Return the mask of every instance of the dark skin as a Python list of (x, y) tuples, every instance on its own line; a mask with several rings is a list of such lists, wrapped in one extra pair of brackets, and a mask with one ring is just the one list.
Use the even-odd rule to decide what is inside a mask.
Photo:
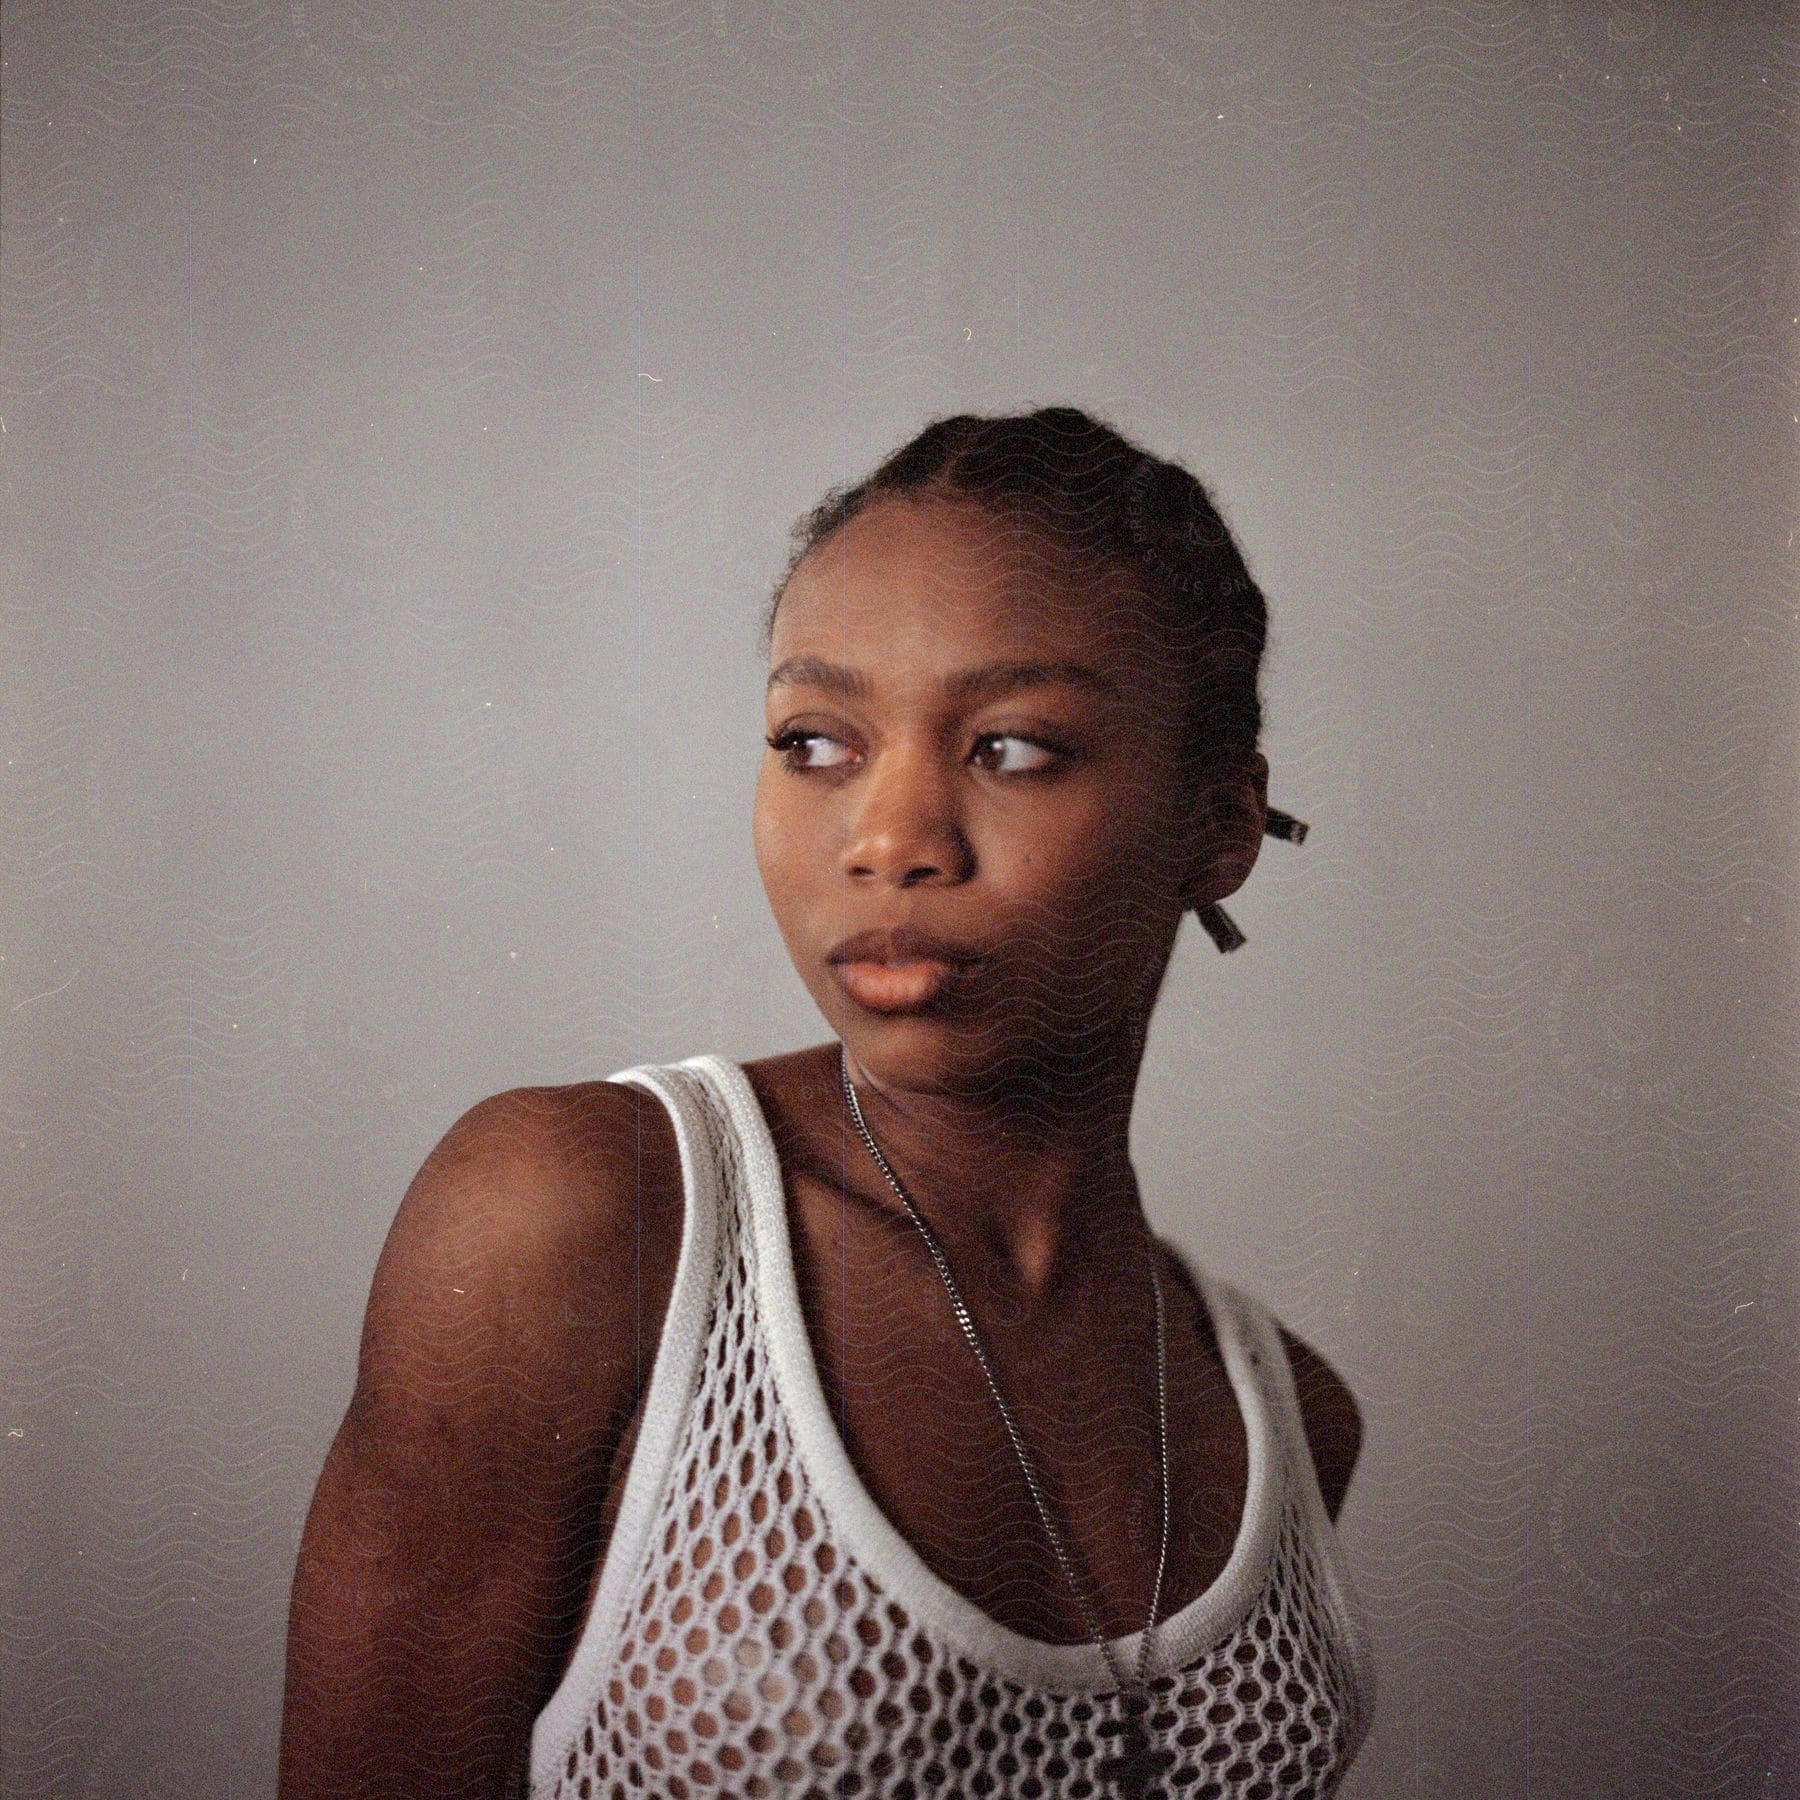
[[(1241, 886), (1262, 844), (1267, 767), (1260, 755), (1191, 783), (1174, 775), (1181, 674), (1128, 572), (1073, 565), (1058, 547), (967, 505), (888, 499), (856, 518), (795, 570), (774, 622), (767, 750), (754, 813), (757, 860), (783, 941), (836, 1037), (744, 1065), (779, 1153), (802, 1308), (823, 1388), (860, 1480), (930, 1568), (996, 1620), (1037, 1639), (1076, 1643), (1092, 1636), (1049, 1545), (1003, 1427), (921, 1238), (853, 1131), (837, 1077), (841, 1039), (870, 1130), (944, 1246), (1109, 1637), (1139, 1629), (1150, 1601), (1160, 1528), (1150, 1236), (1128, 1150), (1129, 1114), (1149, 1018), (1184, 910)], [(594, 1082), (500, 1094), (470, 1110), (432, 1153), (403, 1200), (371, 1286), (355, 1395), (323, 1470), (300, 1548), (290, 1619), (281, 1766), (283, 1800), (323, 1795), (508, 1795), (533, 1722), (575, 1653), (622, 1497), (681, 1243), (683, 1188), (673, 1129), (659, 1102), (629, 1085)], [(1173, 1253), (1156, 1248), (1167, 1306), (1171, 1537), (1159, 1617), (1179, 1609), (1217, 1578), (1239, 1532), (1247, 1475), (1244, 1428), (1210, 1324)], [(904, 923), (981, 950), (977, 968), (924, 1011), (883, 1015), (851, 999), (825, 955), (849, 931)], [(1337, 1516), (1361, 1441), (1355, 1400), (1322, 1358), (1286, 1335), (1326, 1509)], [(1017, 662), (1071, 665), (1092, 677), (971, 690), (955, 678)], [(850, 694), (822, 663), (863, 678)]]

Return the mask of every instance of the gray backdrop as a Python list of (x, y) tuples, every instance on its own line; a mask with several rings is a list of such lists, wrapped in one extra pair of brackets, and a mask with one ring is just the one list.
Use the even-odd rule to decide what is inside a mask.
[(765, 911), (747, 828), (762, 727), (756, 621), (792, 516), (942, 410), (1086, 403), (1213, 483), (1271, 599), (1270, 797), (1315, 827), (1302, 849), (1274, 842), (1232, 910), (1250, 943), (1227, 960), (1189, 923), (1158, 1012), (1133, 1142), (1154, 1221), (1318, 1343), (1361, 1395), (1369, 1433), (1343, 1525), (1377, 1633), (1381, 1711), (1351, 1787), (1356, 1796), (1800, 1794), (1793, 1538), (1795, 781), (1793, 12), (1770, 6), (1057, 0), (945, 7), (555, 0), (471, 9), (397, 0), (6, 1), (3, 76), (4, 755), (0, 775), (6, 1190), (0, 1225), (0, 1782), (7, 1796), (238, 1796), (272, 1791), (288, 1584), (305, 1504), (350, 1389), (367, 1280), (398, 1198), (432, 1142), (480, 1095), (709, 1050), (747, 1058), (825, 1036)]

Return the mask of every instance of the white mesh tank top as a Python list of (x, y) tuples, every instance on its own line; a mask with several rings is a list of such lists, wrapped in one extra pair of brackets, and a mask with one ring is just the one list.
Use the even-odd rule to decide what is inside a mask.
[[(607, 1800), (630, 1794), (689, 1796), (1106, 1796), (1122, 1710), (1098, 1645), (1041, 1643), (1002, 1626), (939, 1578), (881, 1512), (856, 1473), (830, 1414), (799, 1304), (777, 1153), (753, 1089), (737, 1064), (711, 1054), (615, 1074), (658, 1095), (674, 1117), (687, 1201), (671, 1302), (622, 1502), (588, 1621), (564, 1679), (533, 1725), (529, 1772), (530, 1800)], [(1342, 1778), (1366, 1732), (1375, 1691), (1363, 1615), (1317, 1485), (1285, 1353), (1266, 1309), (1183, 1258), (1212, 1317), (1248, 1434), (1249, 1489), (1237, 1543), (1216, 1582), (1157, 1628), (1149, 1730), (1163, 1768), (1150, 1791), (1216, 1800), (1328, 1795)], [(1134, 1669), (1140, 1632), (1112, 1641), (1120, 1665)]]

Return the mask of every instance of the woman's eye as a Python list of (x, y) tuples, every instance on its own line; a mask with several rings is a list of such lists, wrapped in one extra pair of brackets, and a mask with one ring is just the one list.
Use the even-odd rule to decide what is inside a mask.
[(843, 747), (839, 741), (823, 733), (794, 729), (765, 738), (769, 746), (778, 753), (790, 769), (803, 770), (838, 766), (836, 761), (823, 760), (806, 754), (808, 747), (817, 745), (834, 746), (841, 751)]
[(1052, 746), (1022, 735), (1006, 733), (989, 733), (978, 740), (978, 748), (989, 746), (1013, 746), (1010, 750), (1002, 748), (1000, 761), (989, 765), (1001, 774), (1031, 774), (1047, 770), (1062, 759), (1062, 753)]

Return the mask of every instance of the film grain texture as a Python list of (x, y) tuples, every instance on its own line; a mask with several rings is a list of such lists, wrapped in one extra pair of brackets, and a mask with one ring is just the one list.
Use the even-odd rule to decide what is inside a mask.
[(417, 0), (8, 0), (0, 62), (0, 630), (0, 1124), (0, 1795), (215, 1800), (274, 1792), (289, 1584), (309, 1497), (356, 1373), (357, 1326), (395, 1205), (431, 1145), (481, 1096), (705, 1051), (755, 1058), (821, 1035), (759, 889), (748, 827), (763, 730), (759, 614), (797, 514), (939, 413), (1086, 405), (1209, 483), (1270, 602), (1264, 733), (1272, 800), (1312, 826), (1303, 848), (1270, 845), (1231, 909), (1249, 944), (1227, 959), (1186, 925), (1155, 1017), (1134, 1119), (1135, 1162), (1156, 1227), (1274, 1306), (1356, 1389), (1367, 1435), (1340, 1529), (1370, 1614), (1382, 1699), (1350, 1796), (1800, 1794), (1795, 1497), (1795, 265), (1793, 7), (1588, 0), (1343, 0), (1308, 8), (1204, 0), (844, 6), (806, 0), (440, 6)]

